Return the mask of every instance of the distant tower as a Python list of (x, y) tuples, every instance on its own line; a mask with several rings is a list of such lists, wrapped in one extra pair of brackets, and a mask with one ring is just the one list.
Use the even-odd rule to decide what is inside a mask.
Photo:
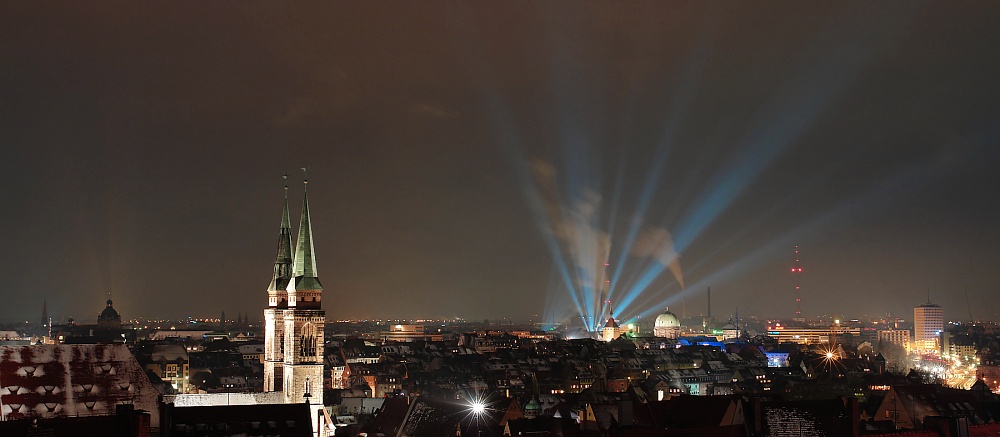
[(606, 342), (612, 341), (617, 338), (621, 335), (621, 329), (619, 325), (615, 320), (613, 316), (613, 309), (610, 305), (610, 300), (609, 302), (609, 316), (603, 328), (602, 327), (601, 339)]
[(711, 289), (709, 286), (707, 289), (707, 317), (710, 321), (712, 317), (711, 306)]
[(603, 284), (603, 290), (606, 296), (610, 299), (610, 290), (611, 286), (610, 281), (611, 283), (608, 273), (610, 263), (606, 262), (604, 264), (604, 269), (603, 273), (604, 279)]
[[(601, 310), (605, 304), (610, 307), (611, 302), (610, 289), (610, 279), (608, 275), (609, 262), (605, 261), (600, 286), (601, 286), (602, 298), (601, 305), (598, 306), (598, 315)], [(599, 324), (600, 322), (599, 315), (595, 322)]]
[(45, 328), (49, 327), (49, 317), (47, 311), (47, 302), (44, 298), (43, 301), (43, 306), (41, 318), (41, 325), (44, 329)]
[(708, 333), (710, 328), (712, 324), (711, 301), (711, 288), (707, 286), (707, 315), (703, 318), (702, 323), (702, 333)]
[(801, 288), (800, 277), (803, 270), (800, 265), (799, 252), (799, 247), (796, 244), (794, 254), (795, 254), (794, 263), (790, 270), (794, 281), (795, 305), (796, 305), (794, 321), (802, 322), (805, 321), (801, 312)]

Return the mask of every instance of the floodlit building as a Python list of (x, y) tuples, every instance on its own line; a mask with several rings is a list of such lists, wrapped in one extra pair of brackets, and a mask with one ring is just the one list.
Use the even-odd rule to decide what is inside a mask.
[(656, 317), (653, 330), (653, 335), (657, 337), (663, 337), (673, 339), (679, 338), (681, 325), (677, 316), (670, 312), (668, 307), (663, 313)]
[(944, 326), (943, 307), (929, 302), (914, 308), (914, 333), (913, 338), (915, 347), (919, 350), (938, 350), (939, 335), (943, 332)]
[(740, 335), (738, 326), (734, 323), (730, 322), (722, 328), (722, 337), (723, 341), (733, 340), (738, 339), (739, 335)]
[(189, 389), (190, 372), (189, 363), (189, 356), (188, 352), (184, 346), (179, 344), (157, 344), (150, 355), (149, 362), (145, 363), (145, 367), (156, 375), (162, 380), (172, 386), (175, 391), (182, 393), (186, 393)]
[(601, 341), (609, 342), (619, 337), (625, 330), (619, 326), (619, 325), (615, 320), (610, 310), (609, 311), (609, 317), (606, 322), (601, 332)]
[(320, 307), (323, 288), (318, 277), (308, 202), (308, 193), (304, 192), (297, 242), (293, 253), (291, 242), (291, 233), (286, 185), (284, 206), (279, 235), (278, 247), (271, 284), (268, 288), (268, 306), (264, 311), (265, 327), (264, 391), (283, 391), (287, 403), (305, 403), (308, 397), (322, 398), (325, 310)]
[(895, 344), (909, 351), (911, 345), (910, 340), (910, 333), (908, 330), (898, 329), (891, 329), (887, 330), (878, 330), (878, 340), (881, 342)]
[(781, 343), (816, 344), (826, 344), (831, 343), (831, 338), (835, 338), (838, 336), (850, 335), (857, 336), (861, 333), (859, 328), (840, 326), (825, 329), (821, 328), (791, 328), (783, 326), (776, 326), (767, 330), (768, 335)]
[(442, 341), (443, 335), (438, 332), (425, 332), (425, 326), (421, 324), (395, 324), (389, 326), (389, 331), (379, 331), (377, 336), (385, 341), (403, 342), (424, 341)]
[(285, 404), (310, 403), (319, 406), (310, 408), (313, 419), (311, 423), (316, 424), (321, 435), (326, 435), (331, 422), (326, 416), (326, 426), (321, 425), (325, 411), (322, 407), (324, 375), (324, 337), (325, 313), (321, 305), (323, 287), (319, 279), (312, 232), (306, 179), (296, 245), (293, 251), (287, 189), (286, 185), (277, 252), (271, 282), (267, 289), (268, 305), (264, 312), (265, 321), (264, 368), (264, 392), (281, 392)]

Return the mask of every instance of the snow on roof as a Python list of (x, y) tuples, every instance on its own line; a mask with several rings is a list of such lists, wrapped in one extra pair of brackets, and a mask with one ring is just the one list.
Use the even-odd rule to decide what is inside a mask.
[(123, 344), (90, 344), (77, 345), (0, 346), (0, 413), (4, 420), (27, 417), (43, 418), (115, 414), (116, 405), (122, 403), (133, 404), (136, 408), (150, 412), (152, 423), (158, 423), (157, 393), (143, 369)]

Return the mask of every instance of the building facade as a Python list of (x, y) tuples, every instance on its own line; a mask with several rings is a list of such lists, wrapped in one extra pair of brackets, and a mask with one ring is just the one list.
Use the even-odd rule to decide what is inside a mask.
[(825, 329), (821, 328), (790, 328), (781, 326), (767, 329), (768, 335), (780, 343), (815, 344), (827, 344), (831, 343), (831, 338), (835, 338), (846, 335), (858, 336), (860, 333), (860, 329), (851, 327), (838, 326)]
[(878, 330), (878, 338), (879, 342), (890, 343), (895, 344), (909, 351), (911, 347), (910, 338), (910, 331), (903, 329), (890, 329), (888, 330)]
[(609, 316), (606, 322), (601, 331), (601, 337), (600, 337), (602, 341), (609, 342), (619, 337), (624, 331), (613, 317), (613, 313), (609, 309)]
[(664, 312), (657, 316), (654, 323), (653, 336), (674, 339), (680, 337), (681, 325), (678, 318), (666, 308)]
[(919, 350), (936, 350), (940, 335), (944, 328), (943, 308), (939, 305), (928, 302), (914, 308), (914, 336), (913, 334), (914, 346)]

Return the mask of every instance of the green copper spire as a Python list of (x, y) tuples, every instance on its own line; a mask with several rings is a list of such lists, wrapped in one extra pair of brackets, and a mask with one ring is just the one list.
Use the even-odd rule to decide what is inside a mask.
[(270, 291), (285, 290), (292, 276), (292, 268), (293, 264), (290, 217), (288, 202), (288, 196), (287, 175), (282, 176), (286, 181), (283, 212), (281, 222), (278, 246), (274, 268), (274, 272), (271, 283), (268, 289)]
[(314, 246), (311, 226), (307, 187), (308, 180), (304, 179), (304, 186), (303, 203), (300, 221), (296, 248), (294, 254), (294, 261), (293, 274), (295, 278), (295, 290), (323, 290), (318, 279), (318, 274), (314, 251)]

